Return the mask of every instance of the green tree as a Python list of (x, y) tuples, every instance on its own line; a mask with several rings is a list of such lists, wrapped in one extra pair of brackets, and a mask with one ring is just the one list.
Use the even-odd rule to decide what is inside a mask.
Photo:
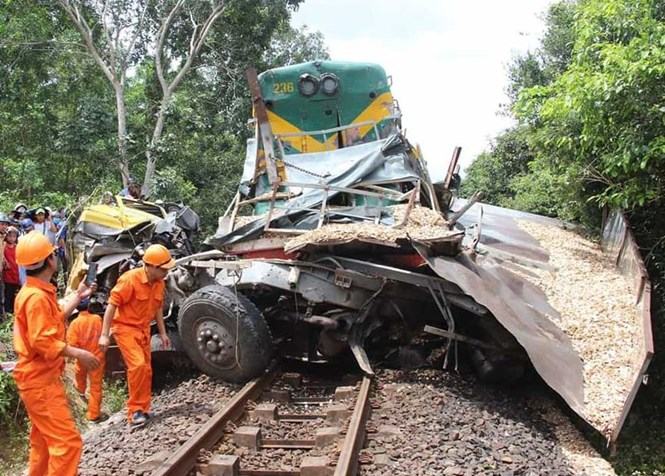
[(528, 88), (547, 85), (566, 70), (572, 59), (572, 55), (575, 38), (575, 14), (577, 10), (578, 0), (561, 0), (551, 5), (545, 15), (545, 32), (539, 47), (522, 55), (516, 56), (508, 67), (508, 85), (507, 92), (513, 106), (521, 91)]
[[(291, 7), (287, 3), (272, 2), (269, 8), (260, 8), (257, 2), (234, 3), (235, 11), (227, 10), (219, 20), (219, 27), (209, 37), (210, 48), (202, 52), (200, 63), (175, 95), (169, 113), (169, 118), (160, 147), (161, 171), (157, 171), (158, 195), (164, 193), (166, 181), (183, 185), (169, 188), (172, 192), (192, 190), (193, 196), (189, 204), (202, 215), (202, 222), (208, 232), (213, 230), (218, 218), (235, 194), (244, 161), (246, 140), (254, 130), (246, 126), (252, 109), (244, 70), (251, 64), (261, 70), (282, 66), (285, 59), (305, 61), (329, 57), (319, 33), (292, 29), (288, 20)], [(148, 63), (129, 88), (128, 96), (139, 101), (132, 109), (129, 122), (133, 130), (148, 134), (150, 119), (158, 93), (154, 93), (156, 82), (152, 68)], [(298, 48), (294, 49), (282, 40), (283, 35), (298, 39)], [(246, 17), (256, 23), (253, 33), (247, 31)], [(187, 199), (175, 193), (171, 199)], [(280, 48), (289, 49), (282, 55)], [(141, 163), (134, 166), (140, 171)], [(226, 47), (217, 48), (217, 43)]]
[[(483, 190), (487, 202), (502, 206), (519, 208), (552, 216), (560, 215), (569, 218), (578, 218), (586, 206), (577, 206), (578, 190), (570, 184), (577, 179), (571, 176), (572, 169), (554, 171), (546, 161), (537, 159), (536, 149), (533, 143), (535, 137), (539, 132), (537, 125), (538, 117), (522, 118), (518, 125), (498, 135), (491, 144), (489, 150), (480, 154), (467, 169), (461, 192), (465, 196), (470, 196), (475, 190)], [(575, 36), (575, 17), (579, 2), (570, 0), (562, 0), (551, 5), (545, 15), (545, 33), (538, 48), (514, 58), (508, 68), (508, 88), (509, 104), (502, 109), (509, 115), (514, 115), (513, 110), (522, 93), (537, 87), (544, 87), (556, 80), (571, 62)]]
[(461, 185), (461, 193), (465, 196), (470, 196), (477, 191), (483, 191), (485, 201), (502, 206), (509, 206), (515, 195), (515, 191), (512, 185), (514, 181), (528, 172), (528, 164), (534, 159), (527, 141), (528, 128), (522, 127), (516, 127), (506, 131), (500, 135), (492, 142), (490, 150), (479, 155), (466, 170), (466, 176)]
[(330, 59), (329, 53), (324, 41), (323, 35), (319, 32), (309, 32), (306, 25), (298, 29), (291, 26), (288, 22), (284, 22), (274, 35), (269, 47), (265, 52), (264, 57), (264, 63), (271, 67), (292, 65), (316, 59), (325, 60)]
[(630, 208), (660, 201), (663, 197), (665, 173), (665, 142), (663, 131), (665, 112), (662, 85), (665, 75), (665, 25), (652, 15), (652, 2), (647, 0), (633, 1), (614, 0), (610, 1), (587, 1), (581, 5), (575, 28), (577, 33), (572, 64), (550, 85), (530, 88), (522, 91), (516, 110), (519, 118), (526, 123), (538, 126), (531, 138), (531, 143), (542, 163), (555, 172), (574, 167), (577, 172), (576, 186), (597, 203)]
[(128, 129), (126, 91), (130, 69), (150, 64), (155, 74), (157, 87), (152, 89), (153, 97), (158, 100), (150, 108), (152, 114), (145, 119), (144, 127), (150, 126), (148, 135), (133, 136), (145, 155), (144, 176), (144, 193), (149, 196), (158, 160), (162, 161), (167, 153), (164, 142), (167, 118), (171, 115), (177, 92), (190, 77), (192, 69), (198, 69), (204, 74), (222, 66), (236, 66), (233, 61), (238, 45), (243, 53), (253, 49), (261, 53), (267, 50), (274, 33), (281, 25), (288, 24), (290, 13), (302, 0), (284, 0), (269, 2), (259, 2), (248, 0), (216, 0), (212, 2), (200, 2), (188, 0), (170, 0), (159, 2), (143, 0), (58, 0), (58, 4), (68, 15), (72, 23), (80, 33), (82, 42), (112, 87), (116, 101), (117, 132), (120, 170), (125, 184), (129, 176), (128, 142), (132, 132)]
[[(108, 79), (82, 42), (81, 35), (63, 9), (54, 2), (34, 2), (26, 0), (0, 0), (0, 205), (4, 210), (18, 201), (51, 205), (70, 203), (96, 189), (118, 191), (120, 178), (115, 164), (118, 157), (116, 98)], [(171, 199), (191, 200), (193, 207), (204, 211), (204, 222), (209, 230), (234, 193), (244, 158), (244, 141), (252, 131), (245, 126), (252, 111), (244, 73), (247, 66), (254, 65), (260, 70), (281, 65), (283, 61), (311, 60), (328, 57), (320, 34), (291, 28), (289, 18), (299, 1), (256, 2), (249, 0), (229, 0), (191, 68), (171, 97), (161, 138), (153, 153), (158, 155), (160, 166), (156, 173), (157, 193)], [(131, 72), (124, 80), (123, 97), (127, 112), (126, 123), (127, 160), (135, 175), (144, 175), (146, 168), (145, 155), (163, 99), (163, 90), (157, 74), (155, 58), (139, 48), (129, 61)], [(178, 17), (173, 20), (166, 47), (169, 61), (178, 61), (177, 50), (187, 47), (193, 28), (190, 20)], [(104, 45), (102, 28), (97, 24), (95, 40)], [(96, 18), (94, 12), (86, 11), (86, 19)], [(175, 70), (169, 68), (168, 79), (172, 79)], [(149, 10), (146, 14), (159, 16), (159, 12)], [(154, 19), (148, 18), (147, 24), (154, 25)]]
[(56, 202), (66, 202), (70, 194), (86, 192), (93, 188), (92, 181), (104, 180), (107, 175), (105, 160), (113, 150), (113, 140), (107, 136), (113, 132), (113, 114), (109, 110), (110, 103), (104, 99), (105, 85), (78, 43), (76, 33), (67, 27), (61, 12), (54, 8), (47, 8), (35, 2), (2, 0), (0, 4), (0, 125), (0, 187), (3, 202), (52, 200), (42, 194), (57, 192)]

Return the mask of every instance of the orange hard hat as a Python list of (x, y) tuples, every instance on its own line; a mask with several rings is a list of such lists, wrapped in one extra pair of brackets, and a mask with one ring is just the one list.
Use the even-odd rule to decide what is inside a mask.
[(33, 231), (19, 238), (16, 250), (16, 263), (29, 270), (38, 268), (42, 266), (45, 259), (47, 259), (57, 248), (50, 242), (46, 236), (37, 231)]
[(171, 269), (176, 265), (175, 261), (171, 256), (167, 248), (159, 244), (153, 244), (147, 248), (143, 256), (144, 263), (164, 269)]

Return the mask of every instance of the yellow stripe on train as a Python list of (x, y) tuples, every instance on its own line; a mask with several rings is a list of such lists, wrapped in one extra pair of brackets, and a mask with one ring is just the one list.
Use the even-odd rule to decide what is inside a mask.
[[(318, 140), (311, 135), (293, 136), (288, 135), (302, 133), (303, 131), (291, 123), (275, 113), (268, 111), (268, 117), (273, 133), (283, 141), (302, 153), (311, 152), (321, 152), (329, 150), (333, 150), (337, 148), (337, 134), (333, 134), (324, 142)], [(366, 122), (370, 122), (377, 123), (384, 119), (392, 114), (393, 98), (391, 92), (386, 92), (377, 97), (374, 101), (355, 118), (349, 125)], [(359, 127), (359, 137), (364, 137), (372, 128), (373, 124), (367, 124)]]

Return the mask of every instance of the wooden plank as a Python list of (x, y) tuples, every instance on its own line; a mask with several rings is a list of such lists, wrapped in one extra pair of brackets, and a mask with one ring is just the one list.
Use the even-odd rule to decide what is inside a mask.
[(249, 268), (250, 264), (246, 262), (241, 263), (236, 261), (226, 260), (193, 260), (187, 265), (194, 267), (202, 268), (207, 269), (220, 269), (239, 270)]
[(443, 185), (445, 189), (449, 189), (454, 174), (458, 164), (462, 148), (458, 146), (456, 146), (453, 151), (453, 154), (451, 158)]
[(420, 182), (418, 182), (415, 188), (411, 191), (406, 209), (403, 217), (401, 221), (393, 226), (395, 228), (400, 228), (404, 226), (408, 222), (409, 216), (414, 206), (416, 199), (417, 192), (420, 187)]
[(326, 184), (309, 183), (285, 181), (280, 184), (286, 187), (292, 187), (305, 188), (320, 189), (332, 191), (341, 192), (378, 198), (386, 198), (387, 194), (367, 191), (354, 188), (333, 186)]
[[(259, 132), (263, 146), (269, 182), (273, 184), (279, 181), (276, 169), (274, 148), (273, 146), (274, 138), (268, 118), (266, 106), (262, 96), (258, 79), (257, 73), (255, 68), (249, 68), (245, 71), (248, 82), (258, 126)], [(257, 175), (259, 161), (257, 152), (257, 160), (255, 168), (255, 178)]]
[(228, 253), (238, 254), (271, 249), (282, 249), (286, 240), (282, 238), (260, 238), (258, 239), (226, 246), (225, 249)]

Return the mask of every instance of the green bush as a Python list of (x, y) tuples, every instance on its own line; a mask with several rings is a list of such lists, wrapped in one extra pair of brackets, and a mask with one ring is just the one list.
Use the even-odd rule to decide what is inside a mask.
[[(22, 408), (19, 395), (14, 380), (10, 374), (0, 372), (0, 434), (5, 432), (11, 434), (22, 429), (24, 425), (25, 414)], [(0, 361), (14, 360), (15, 356), (13, 352), (12, 333), (12, 325), (13, 319), (9, 318), (0, 325)]]
[(2, 372), (0, 375), (0, 423), (3, 427), (7, 427), (14, 423), (14, 418), (19, 402), (19, 398), (17, 389), (13, 379), (9, 374)]
[[(28, 449), (27, 440), (27, 419), (14, 380), (10, 374), (0, 372), (0, 442), (0, 474), (19, 474), (24, 466)], [(0, 361), (15, 360), (12, 341), (12, 325), (13, 319), (9, 318), (0, 325)]]
[(123, 380), (104, 380), (102, 403), (105, 411), (109, 413), (114, 413), (120, 411), (123, 407), (127, 399), (128, 393), (126, 380), (122, 379)]

